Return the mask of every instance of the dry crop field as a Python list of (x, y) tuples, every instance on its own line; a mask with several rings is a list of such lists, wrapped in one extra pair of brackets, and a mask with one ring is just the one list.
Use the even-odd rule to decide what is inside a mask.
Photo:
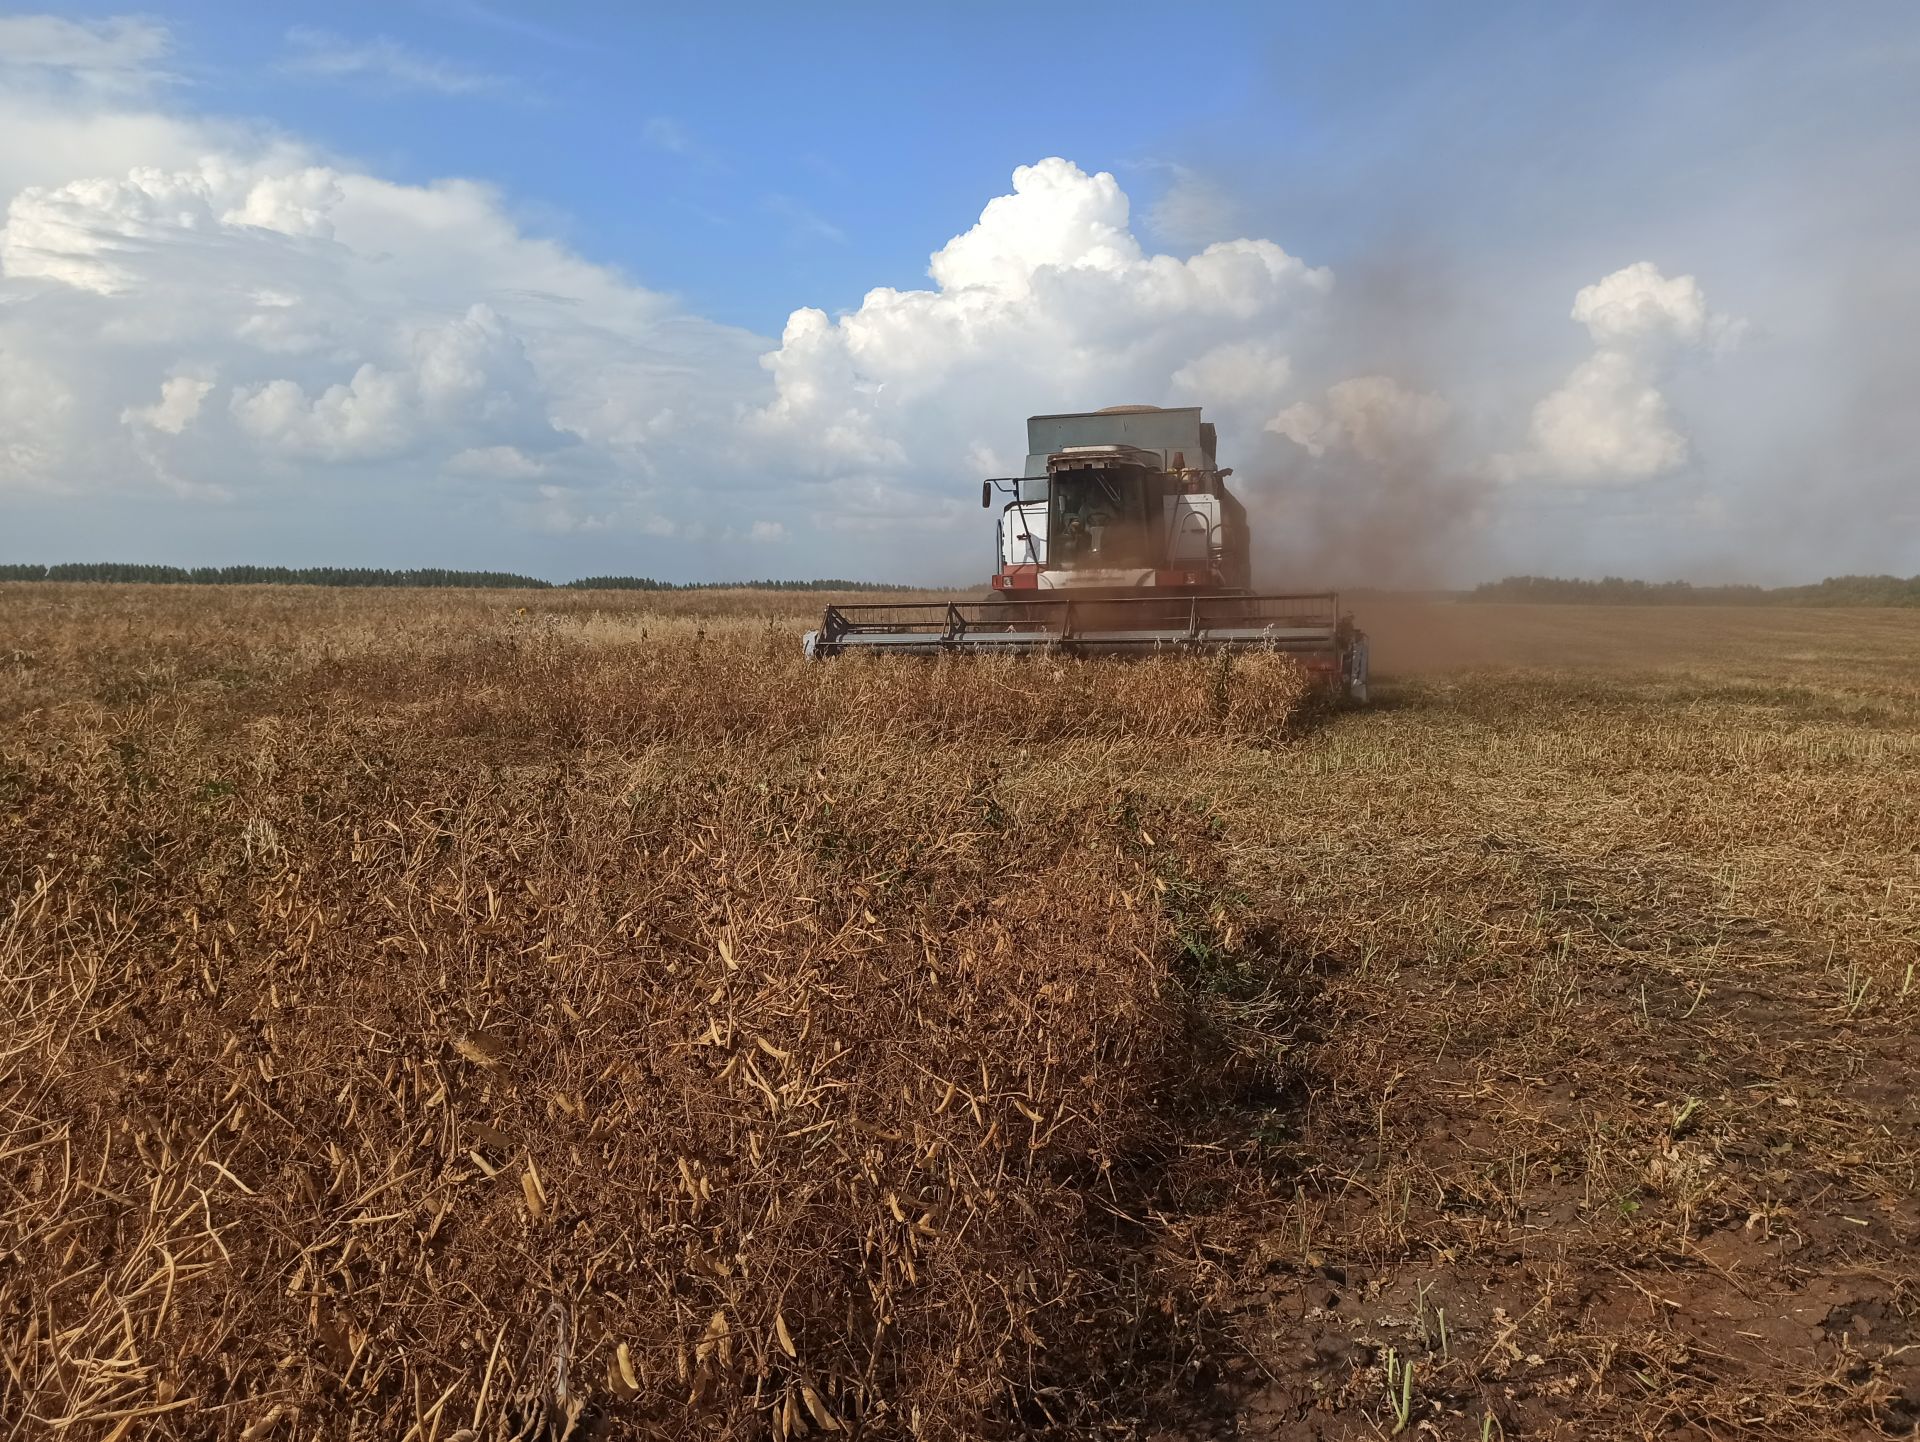
[(1920, 1010), (1920, 614), (1361, 604), (1389, 682), (1365, 711), (1313, 707), (1285, 662), (799, 662), (796, 635), (823, 597), (0, 586), (0, 1435), (8, 1438), (1013, 1437), (1845, 1438), (1911, 1434), (1920, 1418), (1920, 1121), (1909, 1088)]

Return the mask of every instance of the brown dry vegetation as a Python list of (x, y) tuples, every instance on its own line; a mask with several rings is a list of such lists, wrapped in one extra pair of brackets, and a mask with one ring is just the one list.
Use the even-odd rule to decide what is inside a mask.
[(1404, 675), (1367, 711), (1307, 712), (1285, 663), (801, 665), (795, 635), (824, 598), (36, 586), (0, 588), (0, 1436), (117, 1437), (1029, 1435), (1856, 1437), (1908, 1433), (1920, 1412), (1913, 1032), (1920, 997), (1920, 616), (1368, 605), (1380, 663)]

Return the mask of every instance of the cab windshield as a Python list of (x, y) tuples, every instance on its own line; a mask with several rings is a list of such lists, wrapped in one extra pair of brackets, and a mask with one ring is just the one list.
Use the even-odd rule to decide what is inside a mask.
[(1050, 478), (1049, 564), (1067, 569), (1126, 567), (1145, 567), (1155, 565), (1147, 505), (1147, 473), (1138, 467), (1125, 466), (1106, 469), (1060, 471)]

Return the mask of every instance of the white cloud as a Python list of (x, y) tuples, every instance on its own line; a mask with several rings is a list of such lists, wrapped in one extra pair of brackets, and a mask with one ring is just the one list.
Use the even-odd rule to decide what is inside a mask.
[(331, 214), (345, 199), (338, 174), (324, 167), (309, 165), (284, 173), (267, 173), (252, 179), (242, 199), (221, 214), (222, 225), (266, 229), (290, 236), (331, 240), (333, 233)]
[(1265, 429), (1294, 442), (1316, 457), (1344, 450), (1369, 463), (1391, 462), (1411, 449), (1425, 449), (1451, 418), (1451, 405), (1440, 395), (1410, 390), (1389, 377), (1374, 375), (1347, 379), (1328, 387), (1320, 401), (1301, 401), (1287, 407), (1267, 422)]
[[(1400, 463), (1454, 424), (1447, 401), (1369, 374), (1327, 385), (1327, 307), (1334, 279), (1268, 240), (1242, 237), (1162, 254), (1139, 239), (1129, 198), (1114, 177), (1054, 157), (1014, 171), (1011, 187), (931, 254), (924, 287), (874, 289), (846, 313), (794, 309), (777, 343), (717, 324), (523, 226), (493, 189), (463, 179), (404, 186), (290, 140), (114, 98), (0, 88), (0, 485), (97, 497), (134, 491), (253, 501), (296, 528), (320, 488), (386, 514), (440, 515), (451, 495), (470, 522), (718, 546), (780, 543), (806, 534), (821, 570), (886, 571), (885, 555), (910, 554), (929, 580), (977, 577), (990, 528), (970, 498), (980, 476), (1019, 468), (1027, 414), (1135, 401), (1204, 405), (1222, 425), (1222, 461), (1240, 468), (1248, 497), (1301, 496), (1317, 476), (1329, 506), (1352, 480), (1337, 458)], [(1596, 355), (1540, 406), (1521, 474), (1543, 477), (1667, 468), (1684, 440), (1656, 384), (1663, 357), (1711, 347), (1727, 333), (1689, 276), (1670, 281), (1652, 267), (1632, 267), (1582, 291), (1574, 311), (1597, 341)], [(131, 74), (159, 63), (165, 35), (91, 26), (65, 51), (41, 37), (33, 54)], [(308, 38), (302, 54), (337, 73), (398, 80), (394, 54)], [(657, 149), (693, 155), (697, 140), (664, 117), (641, 136)]]
[(534, 528), (556, 535), (582, 534), (610, 530), (616, 523), (610, 514), (583, 513), (579, 508), (584, 498), (577, 489), (563, 485), (544, 483), (535, 487), (534, 500), (527, 514)]
[(1292, 377), (1292, 362), (1265, 341), (1247, 340), (1218, 345), (1175, 371), (1171, 379), (1174, 391), (1196, 403), (1223, 407), (1267, 404), (1284, 393)]
[(164, 278), (207, 290), (194, 303), (218, 302), (221, 285), (233, 268), (260, 264), (277, 245), (283, 261), (295, 255), (279, 238), (322, 241), (332, 238), (331, 212), (345, 200), (336, 172), (310, 164), (280, 170), (281, 156), (245, 164), (215, 155), (181, 171), (137, 165), (122, 177), (87, 178), (52, 187), (28, 186), (13, 195), (0, 236), (0, 268), (13, 279), (44, 279), (107, 296), (148, 289)]
[(442, 58), (420, 54), (384, 36), (356, 43), (323, 30), (296, 26), (287, 36), (292, 52), (281, 67), (291, 73), (329, 79), (360, 79), (389, 89), (455, 96), (509, 90), (515, 87), (507, 78), (466, 67)]
[(409, 376), (362, 363), (347, 382), (335, 383), (310, 399), (301, 384), (286, 378), (235, 389), (231, 409), (243, 431), (289, 457), (308, 457), (333, 461), (391, 456), (406, 450), (413, 439)]
[(1626, 346), (1641, 341), (1695, 345), (1705, 338), (1709, 317), (1701, 288), (1692, 274), (1667, 279), (1653, 262), (1642, 261), (1622, 268), (1577, 292), (1570, 316), (1587, 327), (1598, 346)]
[(872, 289), (857, 309), (835, 318), (810, 307), (791, 314), (779, 348), (764, 357), (776, 394), (746, 417), (746, 434), (803, 475), (833, 483), (820, 524), (835, 530), (922, 532), (961, 527), (968, 514), (955, 499), (973, 477), (969, 457), (1021, 453), (1026, 415), (1139, 400), (1227, 403), (1197, 389), (1214, 382), (1235, 393), (1276, 391), (1286, 383), (1285, 337), (1307, 320), (1333, 283), (1330, 272), (1308, 266), (1268, 240), (1236, 240), (1212, 245), (1187, 258), (1145, 252), (1129, 227), (1129, 200), (1110, 173), (1090, 174), (1057, 157), (1014, 171), (1012, 192), (989, 201), (976, 224), (933, 253), (929, 267), (933, 290)]
[(996, 475), (1018, 467), (1025, 414), (1140, 399), (1274, 411), (1291, 376), (1286, 346), (1333, 281), (1266, 240), (1228, 241), (1187, 257), (1148, 253), (1130, 231), (1128, 199), (1113, 179), (1054, 158), (1016, 171), (1013, 188), (932, 256), (928, 290), (875, 290), (850, 314), (795, 310), (777, 347), (707, 321), (515, 224), (494, 192), (467, 181), (405, 186), (320, 158), (284, 139), (178, 126), (152, 132), (164, 161), (18, 187), (0, 230), (0, 298), (34, 303), (0, 306), (0, 345), (70, 401), (61, 421), (12, 446), (9, 471), (96, 492), (154, 481), (180, 494), (243, 496), (329, 468), (390, 480), (396, 496), (444, 477), (483, 498), (490, 487), (509, 522), (569, 533), (600, 527), (665, 538), (725, 537), (701, 519), (719, 493), (756, 507), (731, 535), (765, 543), (803, 528), (826, 535), (916, 537), (931, 556), (974, 556), (979, 508), (964, 504), (984, 458)]
[(63, 73), (70, 77), (106, 87), (135, 87), (157, 77), (155, 68), (171, 47), (167, 30), (151, 21), (130, 17), (117, 17), (94, 21), (78, 21), (51, 15), (0, 16), (0, 68), (33, 69)]
[[(146, 165), (14, 189), (0, 231), (0, 347), (41, 390), (68, 398), (8, 441), (7, 475), (80, 490), (126, 487), (143, 475), (238, 495), (314, 464), (376, 465), (416, 457), (427, 463), (397, 476), (492, 473), (505, 482), (573, 447), (583, 485), (617, 489), (645, 476), (695, 434), (716, 432), (755, 384), (758, 339), (681, 312), (670, 301), (517, 226), (490, 189), (463, 180), (409, 187), (318, 160), (294, 144), (178, 124), (149, 131), (121, 128), (136, 155), (144, 132), (163, 156), (198, 150), (190, 164)], [(219, 374), (227, 389), (221, 405), (188, 407), (189, 393), (173, 379)], [(47, 100), (24, 108), (51, 132), (73, 106)]]
[(160, 401), (147, 406), (126, 408), (121, 414), (122, 424), (145, 427), (174, 436), (182, 434), (199, 415), (202, 403), (213, 387), (213, 381), (184, 375), (175, 375), (162, 382)]
[(1678, 355), (1689, 351), (1724, 350), (1737, 343), (1745, 323), (1710, 311), (1698, 281), (1690, 274), (1669, 278), (1652, 262), (1640, 261), (1613, 272), (1577, 292), (1570, 316), (1588, 329), (1597, 350), (1533, 408), (1527, 450), (1493, 456), (1489, 470), (1501, 481), (1531, 480), (1584, 485), (1635, 484), (1682, 469), (1691, 457), (1691, 442), (1678, 426), (1659, 382)]
[(1652, 262), (1641, 261), (1620, 270), (1577, 292), (1571, 317), (1586, 326), (1596, 343), (1603, 347), (1666, 350), (1693, 348), (1723, 354), (1736, 348), (1744, 339), (1748, 329), (1746, 320), (1711, 311), (1697, 279), (1689, 274), (1668, 279)]
[(976, 224), (933, 255), (928, 272), (944, 292), (976, 288), (1007, 295), (1029, 295), (1035, 277), (1055, 268), (1121, 272), (1140, 257), (1140, 248), (1128, 229), (1129, 203), (1114, 177), (1106, 171), (1090, 176), (1068, 160), (1052, 158), (1013, 171), (1013, 193), (989, 200)]
[(0, 342), (0, 490), (66, 490), (63, 474), (67, 457), (69, 423), (76, 406), (74, 394), (34, 361), (9, 351)]
[(1531, 423), (1532, 458), (1541, 474), (1565, 480), (1590, 481), (1611, 478), (1634, 482), (1670, 472), (1686, 464), (1690, 451), (1688, 439), (1673, 427), (1669, 405), (1641, 362), (1622, 350), (1603, 349), (1576, 368), (1563, 385), (1536, 404)]
[[(977, 537), (981, 510), (967, 505), (950, 494), (930, 494), (923, 488), (903, 485), (887, 477), (851, 475), (837, 479), (823, 498), (829, 503), (809, 517), (813, 528), (834, 534), (912, 544), (926, 554), (947, 548), (936, 545), (942, 537), (963, 535), (969, 527)], [(958, 490), (964, 481), (956, 474), (954, 485), (941, 490)], [(978, 545), (967, 548), (977, 554)]]
[[(551, 445), (556, 439), (538, 393), (539, 387), (519, 340), (489, 306), (475, 303), (463, 316), (413, 330), (391, 350), (405, 358), (400, 369), (383, 369), (369, 362), (357, 366), (349, 380), (333, 383), (311, 398), (296, 380), (276, 379), (235, 390), (231, 409), (244, 430), (286, 455), (339, 461), (400, 454), (428, 435), (444, 443), (454, 438), (511, 435)], [(497, 444), (481, 448), (496, 456), (515, 447)]]
[(455, 454), (446, 462), (445, 470), (451, 474), (493, 480), (525, 480), (545, 474), (548, 468), (545, 463), (510, 445), (492, 445), (466, 449)]

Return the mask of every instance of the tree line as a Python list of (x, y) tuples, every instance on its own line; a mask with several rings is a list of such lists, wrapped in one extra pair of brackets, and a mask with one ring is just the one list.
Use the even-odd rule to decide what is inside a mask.
[(1597, 581), (1534, 576), (1512, 576), (1476, 587), (1463, 598), (1473, 602), (1500, 602), (1654, 605), (1761, 605), (1899, 607), (1920, 606), (1920, 576), (1905, 578), (1889, 575), (1853, 575), (1827, 578), (1815, 584), (1771, 588), (1754, 585), (1697, 586), (1684, 581), (1650, 582), (1609, 576)]
[(298, 567), (241, 565), (198, 567), (120, 563), (63, 563), (54, 565), (0, 564), (0, 581), (31, 581), (219, 585), (279, 584), (336, 587), (388, 587), (682, 591), (736, 589), (823, 591), (884, 591), (902, 588), (885, 583), (832, 579), (788, 581), (770, 579), (717, 582), (678, 583), (634, 576), (594, 576), (561, 583), (509, 572), (451, 570), (438, 568), (400, 569), (352, 567)]

